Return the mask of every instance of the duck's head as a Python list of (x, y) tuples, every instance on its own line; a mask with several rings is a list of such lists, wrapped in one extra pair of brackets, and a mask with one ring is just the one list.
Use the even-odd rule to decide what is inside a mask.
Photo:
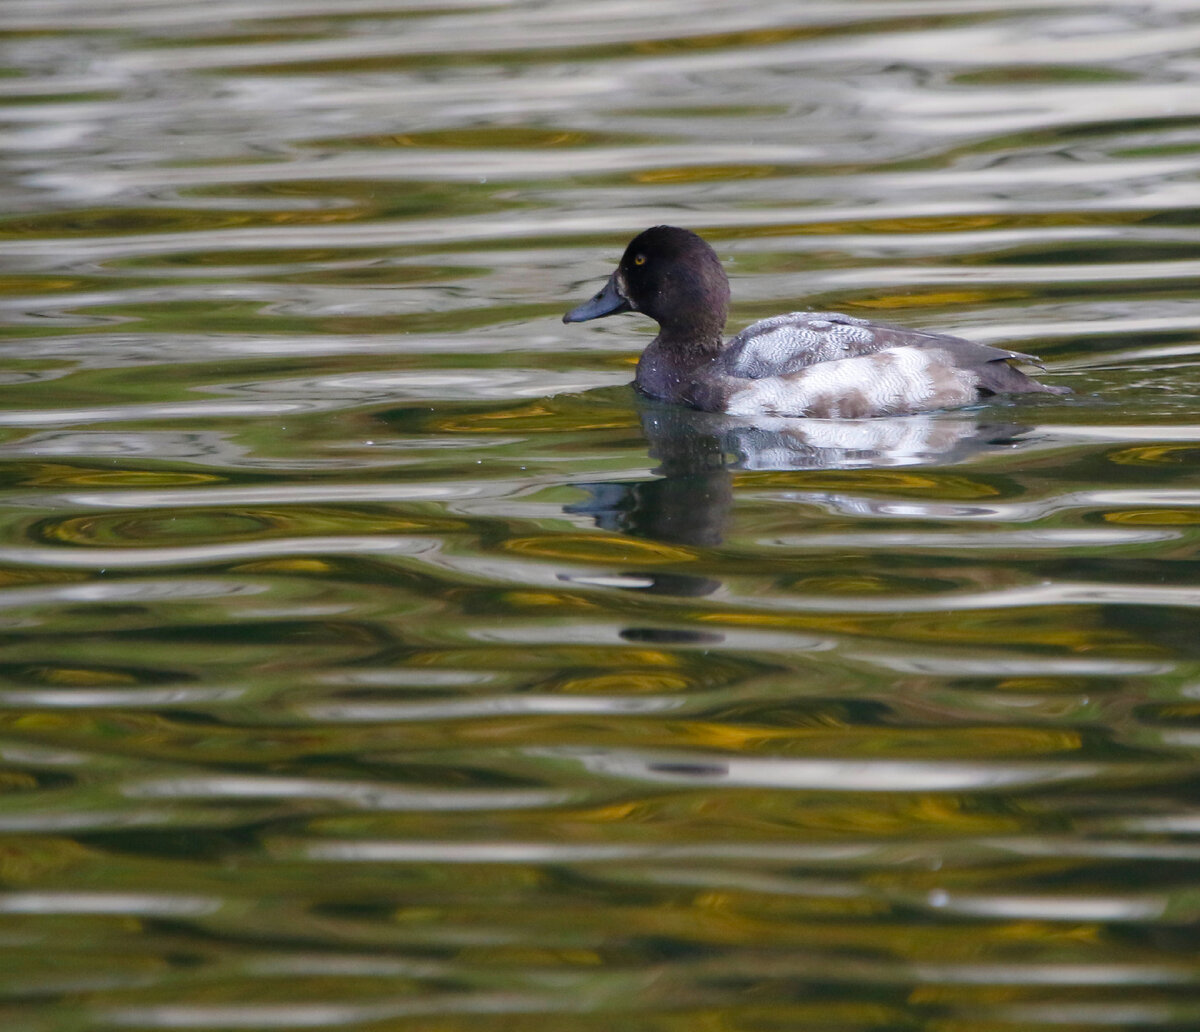
[(730, 294), (728, 280), (716, 254), (703, 239), (688, 230), (671, 226), (658, 226), (643, 231), (628, 245), (620, 262), (603, 288), (593, 297), (564, 315), (563, 322), (581, 322), (627, 311), (641, 312), (655, 320), (661, 328), (660, 339), (686, 343), (707, 344), (720, 340), (726, 319)]

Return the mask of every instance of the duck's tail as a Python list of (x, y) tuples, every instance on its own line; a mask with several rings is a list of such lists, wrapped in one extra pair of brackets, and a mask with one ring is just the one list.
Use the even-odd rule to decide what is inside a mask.
[(1029, 356), (1014, 353), (985, 363), (976, 370), (980, 376), (979, 389), (993, 394), (1012, 393), (1045, 393), (1055, 395), (1067, 395), (1073, 393), (1070, 387), (1043, 383), (1022, 371), (1012, 364), (1013, 360), (1026, 360), (1038, 362)]

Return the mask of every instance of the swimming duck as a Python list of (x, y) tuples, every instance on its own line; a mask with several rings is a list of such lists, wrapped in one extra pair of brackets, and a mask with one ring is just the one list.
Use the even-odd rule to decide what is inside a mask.
[(1042, 384), (1011, 365), (1014, 360), (1039, 364), (1035, 357), (947, 335), (883, 325), (835, 312), (795, 312), (757, 321), (726, 342), (723, 335), (730, 296), (729, 281), (715, 252), (701, 237), (686, 229), (663, 225), (645, 230), (632, 240), (606, 284), (594, 297), (563, 315), (565, 323), (580, 322), (628, 311), (641, 312), (658, 322), (659, 333), (640, 356), (634, 385), (646, 395), (706, 411), (745, 416), (803, 416), (819, 418), (853, 418), (903, 414), (964, 406), (997, 393), (1070, 393), (1069, 388)]

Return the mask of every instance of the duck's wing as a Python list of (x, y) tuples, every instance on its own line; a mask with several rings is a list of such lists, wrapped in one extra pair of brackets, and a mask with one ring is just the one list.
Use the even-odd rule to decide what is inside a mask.
[(821, 363), (870, 355), (880, 351), (906, 347), (947, 351), (968, 368), (1017, 360), (1040, 365), (1036, 358), (1022, 353), (980, 344), (958, 337), (880, 324), (836, 312), (794, 312), (759, 321), (747, 327), (730, 340), (723, 354), (726, 372), (732, 376), (756, 379), (784, 375)]

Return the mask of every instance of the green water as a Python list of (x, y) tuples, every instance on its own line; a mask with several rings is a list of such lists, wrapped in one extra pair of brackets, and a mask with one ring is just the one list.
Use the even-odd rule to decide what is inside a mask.
[[(313, 1028), (450, 1032), (646, 1032), (1188, 1030), (1200, 1026), (1200, 387), (1200, 10), (1194, 2), (899, 0), (788, 3), (241, 0), (6, 0), (0, 13), (0, 1024), (6, 1030)], [(735, 296), (730, 328), (792, 308), (827, 309), (966, 335), (1043, 356), (1046, 380), (1077, 392), (895, 420), (738, 422), (638, 401), (628, 385), (651, 325), (635, 316), (563, 327), (561, 313), (596, 290), (635, 231), (665, 221), (702, 231), (727, 263)]]

